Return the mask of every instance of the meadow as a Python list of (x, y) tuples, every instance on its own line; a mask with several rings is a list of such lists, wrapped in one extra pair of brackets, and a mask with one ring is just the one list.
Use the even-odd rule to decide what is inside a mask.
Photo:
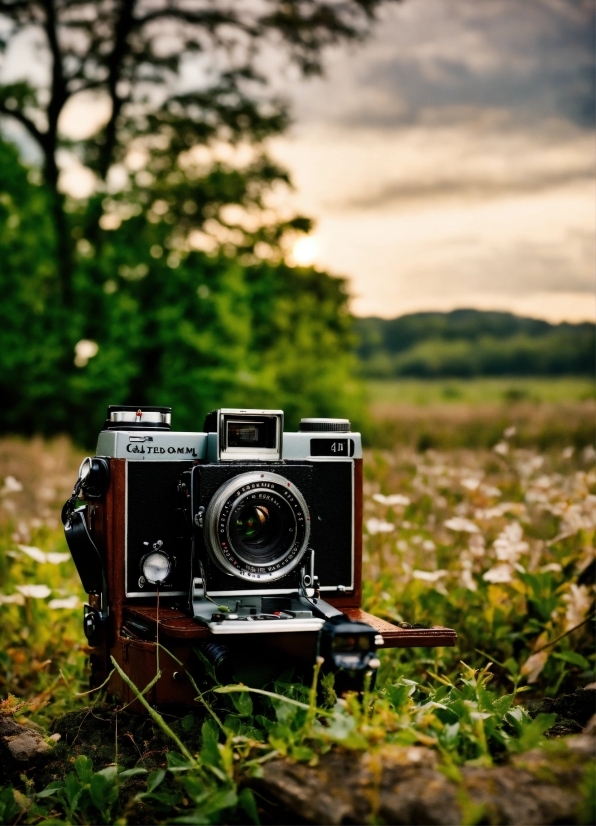
[[(587, 382), (528, 382), (532, 399), (506, 396), (518, 383), (490, 381), (371, 385), (373, 433), (390, 429), (365, 455), (364, 566), (366, 609), (390, 621), (446, 625), (458, 630), (457, 648), (382, 651), (378, 683), (362, 697), (337, 702), (329, 679), (318, 692), (316, 667), (312, 686), (298, 684), (286, 673), (261, 696), (218, 686), (201, 694), (196, 711), (178, 720), (148, 723), (163, 741), (157, 750), (144, 746), (112, 714), (102, 695), (87, 695), (86, 652), (81, 626), (82, 592), (59, 525), (59, 508), (70, 492), (82, 453), (66, 439), (0, 439), (0, 710), (48, 734), (67, 713), (82, 725), (90, 713), (110, 729), (111, 752), (100, 750), (91, 726), (87, 745), (69, 753), (63, 742), (53, 746), (67, 764), (62, 776), (30, 778), (0, 791), (0, 823), (92, 823), (183, 822), (187, 823), (258, 822), (261, 808), (248, 783), (269, 759), (279, 755), (314, 766), (330, 749), (377, 753), (393, 746), (421, 744), (435, 751), (446, 772), (465, 766), (492, 766), (545, 743), (545, 732), (578, 733), (582, 726), (541, 712), (551, 700), (594, 682), (594, 595), (596, 496), (593, 404)], [(592, 822), (593, 814), (578, 801), (578, 822)], [(421, 442), (436, 422), (435, 445)], [(483, 811), (474, 811), (468, 822), (487, 822)], [(593, 785), (586, 785), (585, 802), (593, 798)], [(136, 752), (128, 746), (130, 737), (142, 746)]]

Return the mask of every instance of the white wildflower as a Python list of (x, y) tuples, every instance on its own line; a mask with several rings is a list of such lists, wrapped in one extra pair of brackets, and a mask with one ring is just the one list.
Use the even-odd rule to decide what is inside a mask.
[(82, 604), (77, 596), (74, 595), (69, 597), (60, 599), (53, 599), (48, 602), (48, 607), (52, 609), (73, 609), (77, 608)]
[(397, 549), (403, 553), (404, 552), (408, 551), (409, 549), (408, 545), (406, 541), (402, 539), (401, 539), (397, 541), (396, 545)]
[(526, 509), (523, 503), (504, 502), (487, 509), (476, 509), (474, 513), (474, 518), (480, 520), (488, 520), (501, 517), (507, 514), (513, 514), (517, 516), (522, 516), (526, 514)]
[(494, 486), (488, 485), (482, 485), (481, 491), (486, 497), (491, 498), (497, 498), (503, 495), (500, 489)]
[(436, 582), (448, 574), (448, 571), (440, 569), (441, 570), (432, 571), (412, 570), (412, 578), (433, 583)]
[(502, 583), (508, 583), (512, 581), (513, 577), (513, 569), (511, 565), (506, 563), (502, 563), (485, 572), (483, 579), (488, 582), (493, 584)]
[(21, 544), (17, 545), (18, 549), (39, 563), (46, 563), (47, 559), (45, 552), (38, 548), (34, 546), (29, 546)]
[(590, 530), (596, 527), (596, 495), (590, 494), (583, 499), (582, 505), (576, 504), (572, 504), (565, 510), (560, 528), (563, 532), (575, 532), (583, 529)]
[(517, 563), (520, 555), (527, 552), (529, 548), (528, 543), (522, 540), (523, 532), (521, 525), (516, 521), (507, 525), (494, 542), (494, 546), (497, 559), (502, 562), (507, 562), (511, 564)]
[(471, 533), (478, 533), (480, 528), (472, 521), (462, 517), (452, 517), (444, 523), (446, 527), (454, 531), (457, 531)]
[(46, 556), (49, 563), (56, 565), (71, 559), (70, 553), (49, 552)]
[(588, 464), (593, 463), (596, 459), (596, 449), (591, 445), (587, 445), (582, 451), (582, 459), (584, 463)]
[(471, 591), (475, 592), (478, 586), (471, 572), (472, 566), (472, 561), (469, 559), (462, 559), (461, 563), (462, 567), (460, 581), (461, 585)]
[(536, 682), (548, 659), (548, 652), (545, 650), (531, 655), (521, 668), (521, 674), (527, 677), (527, 682), (530, 684)]
[(50, 588), (46, 585), (42, 584), (36, 585), (20, 585), (16, 586), (18, 591), (24, 596), (26, 597), (43, 599), (49, 596), (51, 592)]
[(23, 594), (18, 593), (7, 595), (0, 593), (0, 605), (9, 604), (24, 605), (25, 600)]
[(394, 494), (386, 496), (377, 492), (372, 497), (374, 501), (387, 506), (400, 506), (407, 507), (411, 501), (407, 496), (399, 494)]
[(575, 450), (573, 446), (568, 446), (562, 451), (561, 455), (563, 459), (571, 459), (573, 455)]
[(493, 451), (499, 455), (504, 456), (508, 454), (509, 449), (509, 445), (505, 442), (500, 442), (493, 447)]
[(562, 572), (562, 566), (558, 563), (550, 563), (541, 567), (539, 570), (540, 573), (555, 572)]
[(473, 491), (477, 490), (480, 485), (481, 480), (473, 478), (466, 478), (461, 480), (461, 485), (468, 490)]
[(482, 558), (485, 554), (485, 542), (484, 537), (480, 534), (474, 534), (469, 537), (468, 543), (468, 547), (470, 552), (472, 556), (478, 558)]
[(366, 520), (366, 526), (367, 530), (370, 535), (374, 535), (380, 533), (386, 533), (391, 532), (395, 529), (394, 525), (385, 521), (374, 518)]
[(8, 475), (10, 476), (5, 477), (4, 484), (0, 491), (0, 497), (8, 494), (21, 492), (23, 490), (23, 486), (14, 476)]
[(517, 470), (520, 475), (525, 478), (529, 478), (532, 474), (543, 466), (544, 462), (544, 457), (539, 455), (529, 455), (525, 452), (522, 457), (516, 463)]
[(431, 552), (436, 550), (436, 546), (434, 542), (432, 540), (428, 539), (422, 543), (422, 549), (428, 552)]
[(507, 428), (506, 428), (503, 434), (503, 438), (507, 439), (511, 438), (516, 435), (517, 431), (515, 426), (511, 426)]
[(567, 605), (565, 616), (565, 630), (567, 631), (583, 622), (592, 604), (593, 598), (590, 593), (588, 588), (584, 585), (571, 584), (569, 592), (563, 595), (563, 600)]

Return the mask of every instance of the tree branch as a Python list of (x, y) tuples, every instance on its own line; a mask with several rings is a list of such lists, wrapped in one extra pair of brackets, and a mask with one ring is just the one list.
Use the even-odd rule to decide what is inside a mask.
[(124, 102), (123, 98), (118, 95), (117, 86), (121, 76), (122, 66), (128, 50), (128, 38), (134, 23), (134, 11), (136, 0), (120, 0), (120, 13), (115, 25), (115, 31), (114, 46), (108, 62), (109, 70), (107, 85), (112, 107), (110, 118), (105, 128), (105, 137), (100, 157), (99, 170), (101, 178), (105, 180), (112, 160), (112, 155), (116, 142), (116, 126)]
[(4, 102), (0, 101), (0, 115), (10, 116), (22, 124), (33, 138), (38, 142), (44, 153), (47, 141), (47, 134), (41, 132), (29, 118), (22, 112), (18, 110), (9, 109)]

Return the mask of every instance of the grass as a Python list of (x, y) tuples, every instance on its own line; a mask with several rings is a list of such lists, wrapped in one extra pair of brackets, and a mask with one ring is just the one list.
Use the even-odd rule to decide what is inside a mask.
[[(0, 789), (0, 822), (155, 822), (245, 822), (258, 819), (257, 806), (245, 784), (272, 755), (315, 764), (328, 749), (337, 748), (375, 752), (396, 745), (422, 744), (437, 751), (446, 771), (460, 765), (490, 765), (543, 743), (543, 732), (555, 722), (553, 716), (530, 715), (543, 698), (558, 696), (594, 681), (594, 548), (596, 544), (596, 455), (590, 438), (582, 438), (581, 415), (563, 417), (554, 440), (552, 419), (541, 417), (544, 405), (558, 404), (551, 400), (540, 405), (523, 401), (526, 431), (519, 429), (519, 414), (507, 404), (496, 426), (482, 405), (465, 405), (465, 418), (453, 417), (440, 434), (446, 446), (421, 449), (406, 439), (388, 449), (368, 450), (365, 457), (364, 542), (365, 609), (391, 620), (447, 625), (458, 630), (456, 649), (412, 649), (384, 651), (376, 689), (337, 704), (331, 680), (315, 672), (312, 686), (299, 684), (287, 673), (258, 694), (241, 687), (212, 685), (193, 714), (162, 724), (147, 720), (157, 733), (136, 737), (135, 722), (126, 723), (126, 714), (76, 695), (86, 689), (86, 648), (81, 626), (81, 588), (72, 562), (60, 558), (67, 551), (58, 519), (59, 507), (70, 491), (81, 456), (67, 441), (0, 439), (0, 699), (13, 695), (3, 710), (47, 731), (54, 721), (70, 719), (84, 735), (74, 747), (56, 745), (57, 775), (24, 780), (19, 789)], [(120, 749), (95, 749), (94, 738), (100, 724)], [(490, 425), (490, 441), (471, 449), (477, 434)]]
[(527, 401), (540, 404), (546, 402), (579, 402), (596, 398), (596, 388), (594, 379), (579, 377), (543, 378), (511, 378), (442, 379), (418, 379), (370, 380), (366, 382), (369, 398), (374, 410), (387, 406), (400, 405), (417, 406), (507, 404), (514, 402)]
[(419, 450), (465, 448), (491, 449), (498, 442), (503, 431), (509, 427), (515, 427), (518, 446), (546, 450), (571, 446), (577, 449), (594, 441), (596, 433), (596, 397), (594, 381), (578, 378), (547, 379), (403, 380), (368, 382), (371, 416), (363, 434), (367, 445), (390, 450), (396, 444), (406, 445)]

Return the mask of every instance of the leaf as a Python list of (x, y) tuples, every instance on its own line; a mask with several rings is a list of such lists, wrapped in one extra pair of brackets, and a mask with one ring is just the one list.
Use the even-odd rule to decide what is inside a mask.
[(540, 714), (532, 721), (523, 723), (520, 727), (518, 738), (510, 740), (508, 746), (511, 751), (518, 753), (530, 750), (539, 746), (542, 742), (544, 733), (553, 726), (556, 721), (557, 714)]
[(440, 742), (443, 747), (447, 749), (452, 749), (456, 747), (459, 738), (460, 726), (460, 722), (456, 722), (450, 725), (445, 725), (439, 737)]
[(214, 720), (208, 719), (203, 723), (201, 731), (202, 733), (202, 739), (201, 758), (208, 766), (218, 766), (221, 762), (221, 756), (218, 747), (219, 732)]
[(256, 804), (252, 790), (248, 788), (243, 788), (238, 797), (238, 803), (253, 823), (260, 824), (260, 821)]
[(162, 782), (164, 778), (166, 773), (164, 769), (159, 769), (150, 773), (147, 779), (147, 792), (152, 793)]
[(396, 711), (399, 710), (409, 702), (411, 691), (411, 687), (403, 684), (401, 685), (386, 686), (386, 690), (387, 696)]
[(166, 752), (166, 759), (168, 766), (168, 771), (174, 773), (186, 771), (192, 767), (192, 765), (187, 759), (177, 752)]
[(93, 775), (93, 767), (92, 760), (88, 757), (84, 755), (80, 755), (74, 762), (74, 767), (80, 781), (84, 784), (89, 783)]
[(110, 806), (117, 797), (117, 788), (115, 784), (116, 772), (112, 775), (106, 775), (101, 772), (97, 772), (91, 779), (89, 786), (90, 795), (93, 802), (100, 812), (107, 820), (107, 816)]
[(591, 665), (587, 659), (577, 652), (571, 651), (565, 651), (563, 652), (553, 654), (554, 658), (555, 658), (579, 667), (585, 670), (590, 669)]
[(119, 779), (127, 779), (131, 777), (143, 774), (147, 774), (147, 770), (140, 767), (130, 769), (121, 771), (118, 775)]
[(507, 713), (510, 709), (512, 705), (514, 699), (514, 695), (505, 695), (495, 700), (492, 704), (492, 709), (495, 714), (500, 718), (504, 718)]
[(118, 767), (115, 765), (110, 765), (98, 771), (96, 774), (102, 776), (108, 783), (113, 784), (116, 779), (118, 775)]
[(189, 714), (182, 718), (181, 722), (182, 728), (186, 731), (190, 731), (194, 724), (194, 717), (190, 714)]
[(253, 703), (249, 693), (232, 693), (230, 696), (236, 710), (242, 717), (251, 716), (253, 711)]
[(14, 790), (12, 786), (5, 788), (0, 788), (0, 823), (10, 823), (15, 817), (21, 813), (22, 809), (19, 805), (16, 799)]

